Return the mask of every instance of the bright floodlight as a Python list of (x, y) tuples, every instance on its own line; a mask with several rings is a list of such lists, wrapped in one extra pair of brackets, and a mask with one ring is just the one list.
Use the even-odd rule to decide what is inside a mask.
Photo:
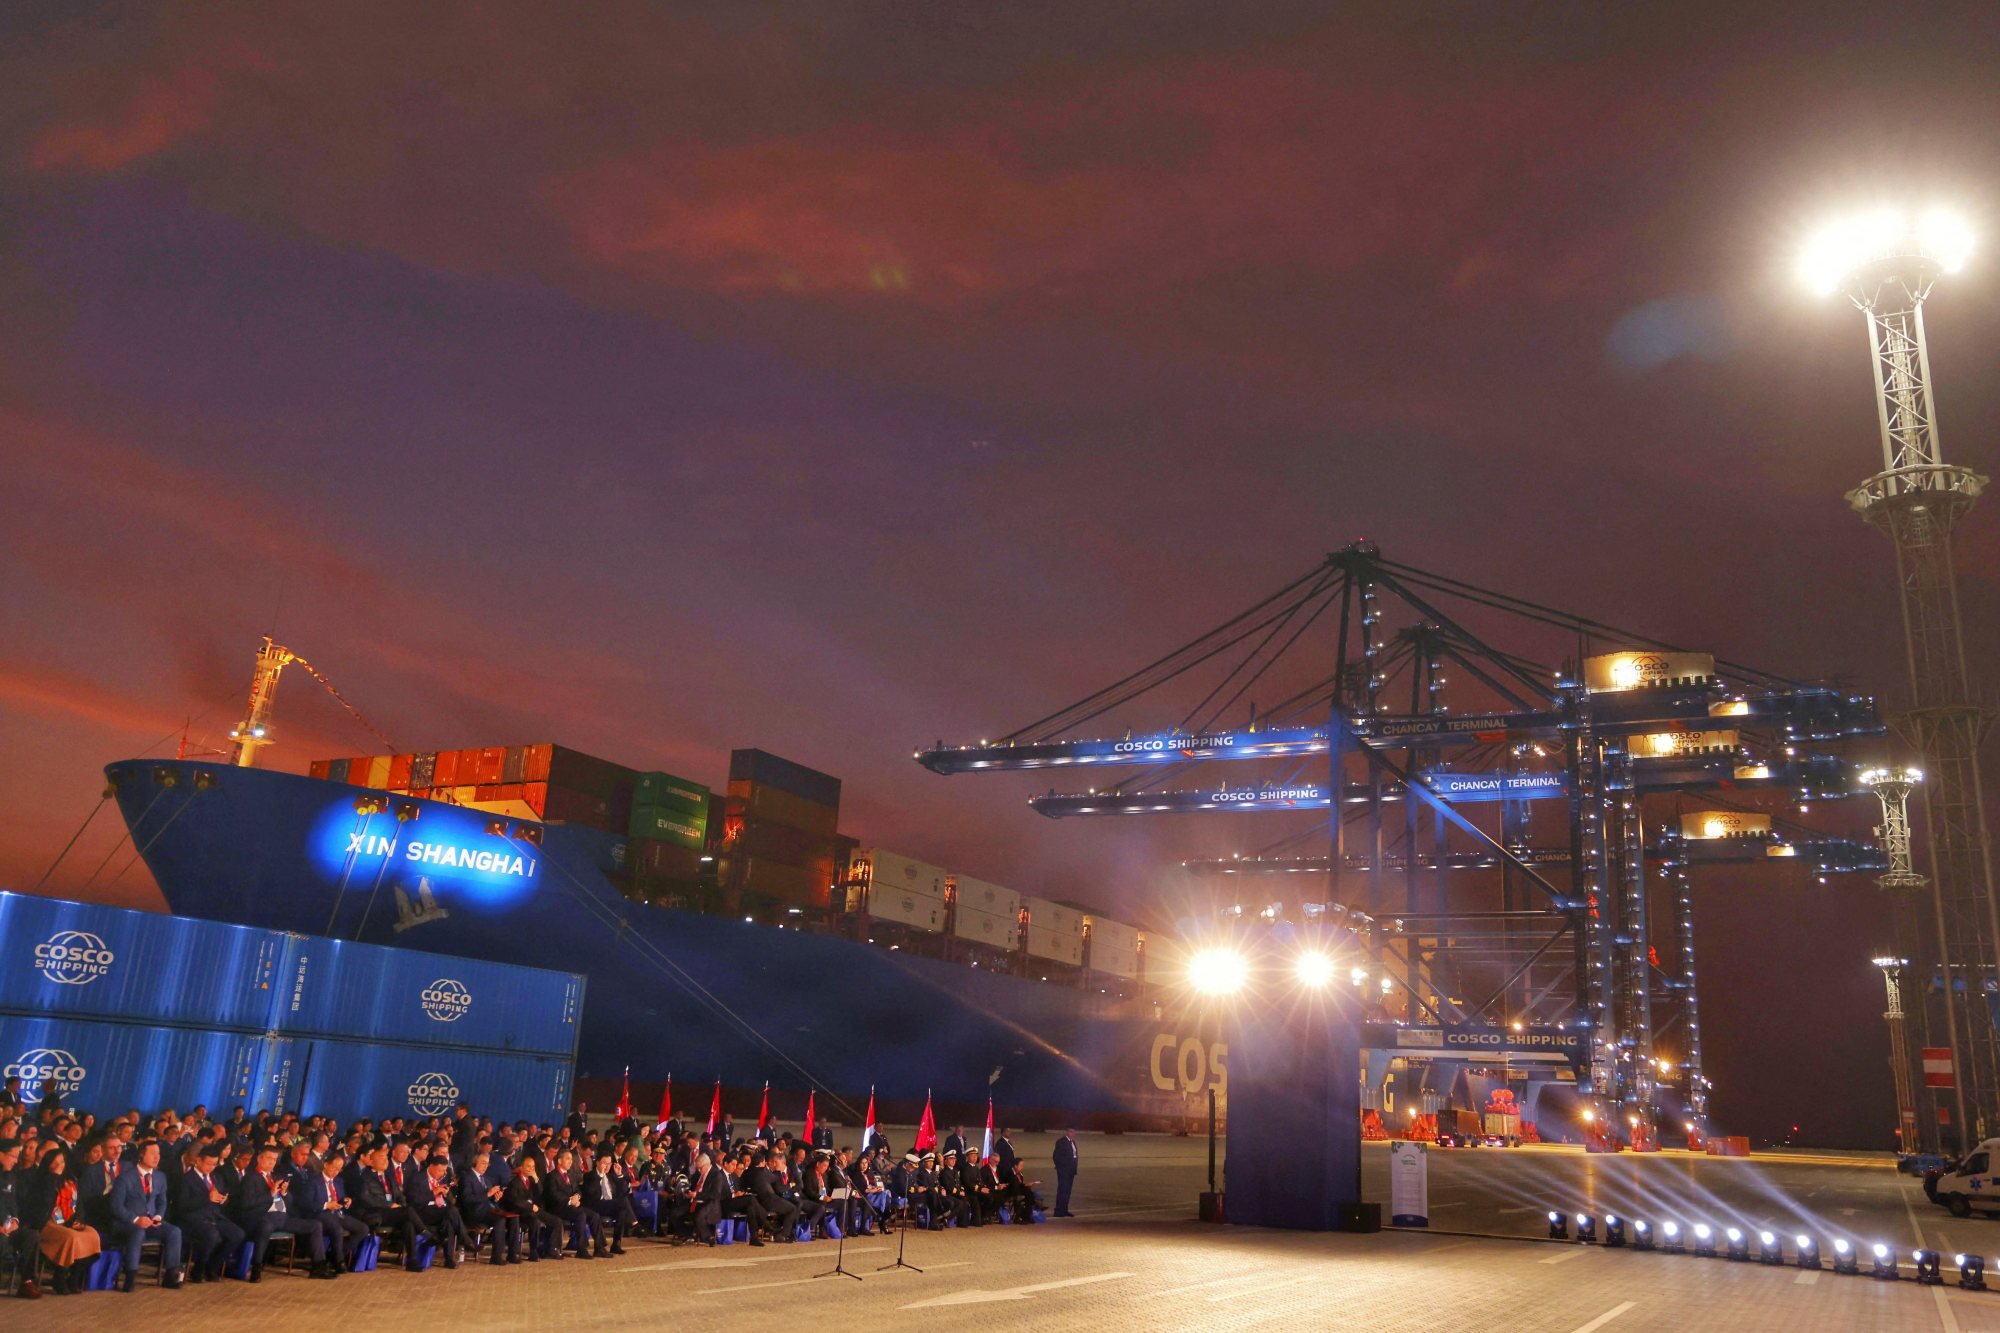
[(1295, 975), (1300, 984), (1311, 989), (1324, 989), (1332, 983), (1335, 973), (1334, 961), (1322, 952), (1308, 951), (1300, 954), (1294, 964)]
[(1801, 254), (1799, 270), (1802, 280), (1815, 292), (1831, 293), (1860, 269), (1878, 261), (1907, 257), (1927, 259), (1946, 273), (1962, 269), (1972, 250), (1972, 231), (1962, 218), (1943, 209), (1932, 209), (1913, 215), (1894, 208), (1880, 208), (1847, 216), (1830, 223), (1810, 239)]
[(1226, 948), (1207, 948), (1195, 952), (1188, 962), (1188, 979), (1196, 990), (1204, 994), (1219, 996), (1232, 994), (1242, 989), (1247, 979), (1248, 968), (1245, 958), (1237, 951)]

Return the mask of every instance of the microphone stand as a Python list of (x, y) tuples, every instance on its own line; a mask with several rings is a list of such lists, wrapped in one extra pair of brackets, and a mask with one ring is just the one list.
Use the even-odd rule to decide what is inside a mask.
[(844, 1247), (847, 1236), (852, 1227), (852, 1207), (854, 1195), (853, 1183), (851, 1177), (846, 1179), (846, 1193), (843, 1201), (841, 1234), (837, 1243), (835, 1268), (821, 1273), (813, 1274), (814, 1278), (839, 1275), (849, 1277), (855, 1280), (863, 1280), (861, 1275), (844, 1268)]
[(912, 1223), (912, 1207), (906, 1205), (902, 1220), (902, 1224), (898, 1232), (899, 1238), (897, 1258), (892, 1264), (880, 1267), (877, 1272), (884, 1272), (900, 1268), (920, 1273), (924, 1270), (907, 1262), (904, 1256), (907, 1239)]

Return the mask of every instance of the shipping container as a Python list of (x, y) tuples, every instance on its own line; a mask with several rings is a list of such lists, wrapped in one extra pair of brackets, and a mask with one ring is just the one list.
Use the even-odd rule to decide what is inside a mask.
[(525, 822), (539, 822), (541, 816), (523, 799), (476, 800), (465, 803), (467, 808), (513, 820)]
[(391, 756), (388, 767), (387, 786), (392, 790), (405, 790), (411, 785), (414, 760), (414, 755), (405, 753)]
[(668, 807), (635, 807), (628, 823), (628, 833), (632, 836), (677, 842), (688, 848), (702, 848), (706, 841), (706, 803), (696, 810)]
[(460, 785), (451, 789), (451, 799), (454, 804), (469, 806), (475, 803), (477, 799), (477, 786), (465, 785)]
[(755, 818), (745, 821), (729, 846), (732, 853), (759, 857), (799, 866), (829, 863), (835, 858), (836, 846), (833, 837)]
[(338, 758), (327, 761), (327, 780), (343, 784), (347, 782), (350, 762), (347, 758)]
[[(594, 796), (552, 783), (524, 785), (544, 788), (544, 817), (551, 821), (580, 824), (610, 831), (611, 807), (607, 797)], [(534, 803), (532, 797), (524, 797), (530, 805)]]
[(537, 818), (545, 818), (547, 802), (547, 782), (523, 782), (522, 787), (522, 800)]
[(413, 787), (405, 794), (415, 799), (424, 800), (432, 799), (432, 789), (425, 787)]
[(1034, 897), (1024, 899), (1030, 926), (1058, 934), (1081, 936), (1083, 912), (1072, 906)]
[(522, 781), (527, 782), (545, 782), (549, 780), (553, 748), (550, 743), (523, 747), (523, 766)]
[(885, 884), (868, 888), (865, 897), (866, 910), (877, 920), (899, 923), (932, 933), (942, 933), (945, 923), (945, 903), (942, 897), (928, 894), (914, 888), (901, 888)]
[[(477, 751), (476, 768), (471, 780), (477, 785), (497, 784), (504, 778), (506, 747), (486, 747)], [(461, 779), (465, 776), (461, 771)]]
[(1140, 932), (1135, 928), (1102, 916), (1085, 916), (1085, 924), (1088, 941), (1088, 965), (1093, 971), (1126, 978), (1136, 977), (1139, 973), (1139, 946)]
[(839, 779), (758, 749), (740, 749), (732, 752), (729, 775), (732, 784), (741, 781), (776, 788), (818, 805), (839, 807), (841, 784)]
[(838, 823), (838, 807), (819, 804), (778, 788), (750, 783), (731, 782), (727, 805), (731, 815), (743, 819), (755, 819), (796, 828), (818, 836), (833, 836)]
[(414, 755), (410, 778), (411, 789), (428, 788), (435, 785), (435, 772), (437, 755), (434, 751)]
[(568, 1056), (574, 1054), (586, 983), (579, 975), (316, 937), (288, 936), (270, 1028), (282, 1034), (459, 1046)]
[[(366, 779), (355, 784), (367, 786), (372, 789), (385, 790), (389, 784), (392, 757), (386, 755), (370, 757), (367, 761), (367, 774)], [(350, 765), (350, 774), (354, 771)]]
[(518, 784), (524, 781), (525, 760), (527, 747), (514, 746), (506, 748), (504, 753), (501, 779), (503, 783)]
[(695, 878), (700, 872), (702, 854), (700, 849), (671, 841), (634, 837), (628, 842), (627, 867), (636, 879), (647, 880), (669, 879), (686, 880)]
[(559, 787), (602, 797), (614, 803), (622, 791), (628, 803), (638, 775), (634, 770), (561, 746), (551, 746), (547, 778), (552, 788)]
[(281, 974), (287, 937), (275, 932), (152, 913), (10, 893), (0, 893), (0, 1010), (262, 1031), (267, 1028)]
[(1013, 890), (968, 876), (950, 876), (948, 882), (953, 886), (956, 902), (961, 910), (968, 909), (1017, 920), (1021, 905), (1021, 896)]
[(455, 750), (444, 750), (435, 753), (433, 787), (455, 787), (459, 781), (460, 752)]
[(1080, 934), (1053, 930), (1033, 924), (1032, 916), (1027, 933), (1027, 951), (1032, 957), (1054, 961), (1074, 966), (1081, 966), (1083, 959), (1083, 940)]
[(327, 779), (330, 775), (330, 767), (333, 761), (325, 759), (311, 761), (309, 765), (309, 776), (316, 779)]
[(101, 1120), (133, 1106), (149, 1111), (172, 1106), (183, 1111), (201, 1102), (219, 1115), (236, 1105), (251, 1106), (268, 1039), (259, 1032), (224, 1032), (75, 1017), (0, 1013), (0, 1076), (20, 1076), (24, 1100), (32, 1107), (52, 1090), (65, 1106), (96, 1112)]
[(973, 941), (1011, 952), (1017, 948), (1019, 937), (1018, 916), (986, 912), (964, 906), (962, 902), (953, 910), (952, 933), (957, 938)]
[(733, 857), (729, 866), (729, 884), (741, 893), (762, 895), (790, 905), (824, 907), (831, 901), (832, 865), (801, 868), (751, 857)]
[(635, 805), (689, 809), (705, 808), (710, 795), (709, 786), (662, 772), (641, 772), (636, 775), (634, 794)]
[(496, 783), (480, 783), (475, 789), (475, 800), (482, 802), (493, 802), (501, 799), (500, 784)]
[(292, 1059), (300, 1072), (295, 1106), (306, 1114), (332, 1115), (345, 1123), (364, 1116), (447, 1117), (461, 1100), (499, 1122), (526, 1120), (541, 1123), (560, 1121), (568, 1109), (573, 1066), (568, 1057), (356, 1042), (316, 1038), (298, 1044), (301, 1049)]
[(942, 902), (945, 897), (947, 874), (941, 868), (892, 852), (880, 849), (857, 850), (850, 859), (850, 874), (877, 889), (915, 892)]

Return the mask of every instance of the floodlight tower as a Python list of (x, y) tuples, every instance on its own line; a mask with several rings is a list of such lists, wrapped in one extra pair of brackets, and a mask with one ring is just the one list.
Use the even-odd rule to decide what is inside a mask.
[(1925, 808), (1934, 883), (1932, 898), (1942, 1024), (1953, 1054), (1955, 1131), (1969, 1146), (2000, 1124), (2000, 1058), (1987, 996), (1995, 990), (2000, 918), (1994, 895), (1978, 750), (1991, 716), (1975, 700), (1964, 651), (1950, 540), (1954, 528), (1980, 494), (1988, 478), (1945, 462), (1939, 449), (1922, 308), (1936, 277), (1961, 268), (1972, 247), (1968, 228), (1949, 214), (1882, 210), (1838, 222), (1813, 239), (1803, 258), (1803, 275), (1818, 291), (1843, 291), (1868, 318), (1884, 467), (1847, 495), (1851, 506), (1895, 544), (1912, 705), (1893, 721), (1923, 758), (1929, 777)]
[(1887, 1001), (1884, 1017), (1888, 1027), (1891, 1045), (1891, 1061), (1898, 1107), (1899, 1142), (1905, 1153), (1918, 1150), (1915, 1091), (1908, 1054), (1905, 1013), (1902, 1002), (1903, 975), (1909, 960), (1898, 956), (1881, 956), (1873, 959), (1873, 964), (1883, 972)]

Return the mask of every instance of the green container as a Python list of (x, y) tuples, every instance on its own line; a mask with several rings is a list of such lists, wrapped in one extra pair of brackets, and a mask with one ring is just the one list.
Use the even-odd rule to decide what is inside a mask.
[(690, 810), (669, 806), (647, 806), (635, 804), (628, 831), (631, 837), (654, 839), (700, 850), (705, 845), (707, 828), (707, 807), (705, 801), (698, 810)]
[(635, 808), (647, 807), (688, 811), (700, 810), (705, 812), (710, 794), (710, 787), (662, 772), (642, 772), (637, 775), (633, 800)]

